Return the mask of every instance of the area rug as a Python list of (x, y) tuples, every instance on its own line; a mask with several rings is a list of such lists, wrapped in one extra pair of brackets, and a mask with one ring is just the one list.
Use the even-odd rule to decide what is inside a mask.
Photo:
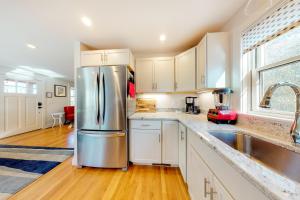
[(25, 146), (7, 145), (0, 145), (0, 200), (8, 198), (17, 192), (37, 179), (42, 175), (48, 172), (55, 167), (65, 160), (69, 157), (73, 155), (73, 148), (64, 148), (42, 147)]

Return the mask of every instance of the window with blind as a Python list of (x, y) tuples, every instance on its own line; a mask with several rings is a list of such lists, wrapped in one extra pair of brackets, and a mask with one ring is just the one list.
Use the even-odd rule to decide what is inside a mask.
[(275, 113), (291, 115), (295, 110), (296, 100), (293, 90), (288, 87), (281, 87), (276, 90), (271, 100), (271, 109), (267, 110), (259, 108), (259, 102), (262, 97), (269, 86), (279, 82), (288, 82), (296, 84), (300, 87), (300, 0), (288, 0), (281, 2), (275, 9), (244, 32), (242, 36), (243, 68), (248, 70), (251, 76), (251, 82), (249, 82), (251, 90), (248, 95), (252, 95), (248, 98), (251, 102), (248, 111), (262, 112), (271, 114)]

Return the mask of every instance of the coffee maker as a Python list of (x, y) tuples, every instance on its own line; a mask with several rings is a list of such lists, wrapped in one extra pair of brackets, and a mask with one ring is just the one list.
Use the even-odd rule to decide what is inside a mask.
[(207, 116), (208, 121), (212, 121), (216, 123), (235, 124), (237, 121), (237, 113), (234, 111), (230, 110), (231, 93), (232, 95), (233, 91), (229, 88), (224, 88), (222, 89), (217, 89), (212, 92), (212, 93), (214, 96), (215, 108), (211, 109), (209, 109)]
[(195, 99), (197, 99), (197, 97), (187, 97), (185, 98), (186, 108), (186, 113), (195, 114), (199, 114), (200, 112), (200, 108), (199, 110), (198, 106), (195, 106)]

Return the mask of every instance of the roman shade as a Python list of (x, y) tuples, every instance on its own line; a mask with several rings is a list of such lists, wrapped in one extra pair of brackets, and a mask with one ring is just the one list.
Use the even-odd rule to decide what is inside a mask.
[(242, 37), (242, 50), (244, 54), (256, 48), (290, 30), (300, 25), (300, 0), (285, 0), (276, 7), (272, 12), (265, 16), (263, 18), (243, 32)]

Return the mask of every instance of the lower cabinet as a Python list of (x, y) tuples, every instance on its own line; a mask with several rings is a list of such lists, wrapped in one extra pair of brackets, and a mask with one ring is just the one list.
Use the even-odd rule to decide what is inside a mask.
[(156, 120), (131, 120), (130, 125), (130, 136), (129, 143), (130, 161), (135, 163), (146, 164), (163, 164), (178, 165), (178, 122), (174, 121), (162, 120), (164, 121)]
[(132, 129), (131, 131), (131, 135), (133, 143), (132, 144), (131, 149), (133, 152), (133, 158), (132, 162), (143, 163), (148, 164), (157, 163), (161, 163), (161, 131), (159, 130), (150, 130)]
[(186, 169), (187, 161), (187, 155), (186, 157), (187, 151), (186, 152), (187, 145), (186, 128), (183, 124), (179, 123), (179, 127), (178, 132), (179, 130), (178, 137), (179, 143), (178, 160), (179, 158), (178, 162), (181, 173), (184, 180), (186, 182), (187, 173)]
[(176, 121), (162, 121), (162, 162), (163, 164), (178, 165), (178, 122)]
[(188, 145), (188, 152), (187, 156), (188, 160), (188, 171), (187, 181), (189, 188), (189, 192), (192, 200), (228, 200), (234, 200), (213, 174), (201, 158), (194, 148), (190, 145)]
[(232, 199), (241, 200), (253, 200), (255, 199), (264, 200), (268, 199), (257, 187), (246, 179), (212, 149), (200, 138), (198, 134), (187, 128), (187, 183), (190, 195), (192, 200), (234, 200)]

